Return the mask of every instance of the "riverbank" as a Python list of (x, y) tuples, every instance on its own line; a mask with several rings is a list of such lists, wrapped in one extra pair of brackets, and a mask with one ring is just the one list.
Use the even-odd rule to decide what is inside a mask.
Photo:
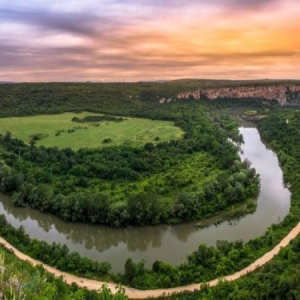
[(264, 234), (270, 226), (283, 220), (290, 210), (290, 192), (284, 188), (282, 181), (282, 172), (278, 164), (278, 160), (272, 151), (267, 149), (261, 141), (257, 128), (242, 128), (242, 133), (245, 137), (242, 160), (247, 158), (260, 175), (261, 179), (261, 191), (257, 201), (257, 209), (255, 213), (247, 215), (237, 220), (225, 221), (219, 224), (199, 229), (193, 223), (171, 226), (165, 225), (116, 229), (95, 225), (88, 225), (80, 223), (67, 223), (52, 215), (43, 213), (29, 208), (22, 208), (14, 207), (9, 197), (0, 194), (0, 213), (4, 214), (10, 224), (16, 228), (22, 226), (31, 239), (36, 239), (50, 243), (59, 243), (68, 247), (71, 252), (77, 252), (82, 256), (95, 260), (111, 262), (112, 266), (112, 272), (124, 272), (124, 264), (129, 256), (135, 263), (143, 258), (147, 260), (146, 267), (151, 268), (156, 259), (174, 265), (178, 265), (186, 260), (187, 255), (197, 249), (200, 244), (205, 244), (209, 246), (216, 245), (218, 240), (226, 240), (230, 241), (241, 240), (245, 242)]
[(225, 221), (228, 221), (230, 225), (231, 224), (240, 219), (247, 214), (250, 214), (255, 212), (256, 206), (256, 201), (254, 200), (249, 200), (249, 208), (247, 204), (248, 203), (244, 204), (237, 205), (223, 212), (216, 216), (210, 217), (195, 223), (195, 227), (199, 228), (203, 228), (208, 227), (212, 225), (218, 226), (220, 224)]
[[(60, 271), (41, 262), (33, 259), (15, 248), (0, 236), (0, 243), (6, 248), (14, 253), (19, 259), (28, 261), (34, 265), (41, 265), (49, 272), (58, 277), (62, 276), (65, 282), (68, 284), (76, 283), (80, 287), (85, 287), (91, 290), (98, 290), (105, 284), (114, 294), (117, 290), (117, 283), (107, 283), (88, 279)], [(279, 253), (280, 249), (286, 247), (300, 232), (300, 221), (273, 249), (269, 251), (245, 268), (233, 274), (220, 278), (225, 281), (233, 281), (254, 271), (269, 262), (273, 257)], [(185, 291), (190, 291), (199, 290), (203, 284), (205, 284), (211, 287), (216, 286), (220, 279), (215, 279), (208, 282), (192, 284), (175, 288), (151, 290), (146, 290), (142, 291), (128, 287), (124, 287), (126, 295), (131, 299), (144, 299), (150, 297), (157, 297), (173, 293), (177, 293)]]

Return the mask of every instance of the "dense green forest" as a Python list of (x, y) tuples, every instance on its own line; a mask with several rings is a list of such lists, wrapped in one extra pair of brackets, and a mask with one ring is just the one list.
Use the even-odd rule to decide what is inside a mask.
[(278, 256), (275, 257), (270, 263), (254, 272), (238, 280), (231, 282), (220, 282), (216, 287), (212, 288), (205, 287), (202, 291), (192, 292), (186, 292), (165, 297), (157, 298), (160, 300), (166, 299), (171, 300), (198, 300), (202, 299), (209, 300), (248, 300), (252, 299), (263, 300), (284, 299), (295, 300), (300, 299), (300, 236), (287, 247), (281, 250)]
[[(183, 299), (247, 299), (300, 299), (300, 237), (298, 236), (291, 245), (280, 251), (280, 254), (264, 267), (236, 281), (221, 283), (215, 288), (206, 288), (202, 291), (190, 293), (190, 292), (159, 298), (162, 299), (174, 299), (178, 300)], [(283, 108), (271, 110), (267, 118), (262, 119), (257, 124), (261, 135), (272, 147), (276, 152), (280, 161), (281, 167), (284, 172), (284, 180), (292, 192), (292, 207), (290, 215), (285, 219), (294, 219), (293, 223), (300, 221), (300, 183), (299, 179), (300, 169), (300, 158), (299, 154), (300, 138), (299, 126), (300, 120), (300, 111), (296, 108)], [(274, 226), (273, 233), (278, 230)]]
[(216, 247), (201, 245), (191, 254), (187, 257), (187, 261), (176, 267), (164, 262), (158, 261), (154, 262), (151, 269), (145, 268), (145, 262), (141, 261), (135, 264), (130, 258), (125, 262), (124, 274), (109, 274), (110, 268), (110, 264), (105, 262), (101, 263), (96, 262), (81, 256), (75, 252), (70, 253), (66, 246), (54, 243), (50, 244), (30, 238), (24, 231), (22, 227), (16, 229), (6, 221), (3, 215), (0, 218), (0, 235), (14, 246), (30, 256), (52, 266), (64, 271), (94, 279), (109, 280), (142, 289), (168, 288), (187, 284), (195, 282), (204, 282), (233, 273), (245, 267), (277, 244), (285, 235), (288, 231), (298, 220), (298, 216), (289, 216), (280, 224), (272, 226), (268, 231), (265, 236), (259, 237), (246, 243), (239, 241), (234, 242), (222, 241), (218, 241)]
[[(70, 149), (59, 150), (55, 148), (33, 147), (11, 137), (9, 133), (4, 136), (0, 137), (0, 143), (5, 151), (2, 153), (3, 163), (0, 169), (1, 191), (7, 194), (12, 194), (13, 202), (19, 206), (29, 205), (42, 211), (55, 213), (66, 221), (77, 221), (108, 224), (116, 227), (125, 226), (129, 224), (140, 225), (150, 224), (154, 225), (163, 222), (179, 222), (201, 218), (223, 210), (236, 203), (255, 198), (258, 192), (258, 179), (254, 170), (246, 163), (240, 163), (235, 146), (228, 141), (226, 135), (206, 127), (206, 136), (200, 131), (201, 123), (194, 122), (190, 125), (186, 122), (186, 134), (191, 136), (179, 141), (172, 141), (168, 143), (146, 144), (144, 148), (139, 149), (123, 146), (97, 150), (83, 149), (75, 152)], [(208, 152), (216, 158), (212, 168), (213, 172), (205, 168), (200, 175), (191, 174), (187, 178), (174, 170), (197, 156), (198, 152)], [(149, 181), (142, 190), (137, 188), (138, 183), (149, 178), (156, 179)], [(201, 185), (201, 179), (213, 173), (212, 181)], [(176, 200), (169, 203), (160, 199), (166, 195), (172, 195)], [(114, 197), (114, 191), (121, 188), (118, 197)], [(205, 165), (201, 161), (198, 166)], [(160, 175), (165, 172), (164, 176)]]
[[(118, 116), (134, 116), (173, 121), (186, 132), (182, 139), (136, 148), (127, 147), (79, 150), (38, 147), (34, 144), (28, 145), (22, 141), (16, 139), (8, 133), (0, 137), (2, 158), (1, 173), (1, 191), (13, 195), (13, 201), (18, 205), (30, 205), (41, 210), (56, 213), (66, 220), (100, 223), (106, 223), (113, 226), (156, 224), (160, 222), (178, 222), (197, 219), (225, 209), (234, 203), (234, 198), (245, 200), (257, 195), (257, 176), (247, 162), (240, 162), (237, 155), (237, 147), (228, 141), (228, 137), (241, 142), (237, 132), (237, 123), (227, 116), (220, 116), (224, 112), (228, 115), (242, 107), (260, 109), (265, 105), (260, 101), (237, 101), (233, 100), (197, 103), (191, 100), (167, 104), (162, 106), (151, 96), (147, 103), (145, 94), (145, 101), (129, 99), (130, 105), (118, 105)], [(123, 274), (108, 275), (110, 265), (94, 263), (68, 251), (63, 245), (52, 245), (29, 239), (22, 229), (14, 229), (2, 218), (1, 235), (20, 249), (32, 256), (55, 266), (71, 272), (97, 278), (104, 277), (142, 289), (168, 287), (209, 280), (229, 274), (246, 266), (278, 243), (299, 220), (300, 216), (299, 151), (300, 140), (299, 129), (299, 112), (295, 109), (281, 109), (268, 106), (267, 117), (258, 122), (258, 127), (262, 137), (271, 145), (278, 155), (284, 174), (284, 179), (292, 193), (291, 213), (279, 224), (273, 225), (263, 237), (259, 237), (247, 243), (220, 241), (215, 248), (202, 245), (188, 257), (186, 262), (177, 267), (159, 261), (155, 262), (150, 270), (145, 268), (144, 262), (134, 263), (128, 258)], [(282, 253), (278, 260), (291, 262), (287, 268), (283, 268), (283, 263), (274, 263), (253, 275), (235, 283), (221, 285), (217, 288), (205, 290), (202, 294), (184, 294), (181, 299), (216, 299), (239, 298), (251, 299), (251, 290), (256, 283), (263, 279), (266, 284), (267, 292), (259, 294), (261, 299), (274, 299), (274, 293), (278, 298), (290, 288), (289, 299), (297, 299), (299, 292), (292, 263), (299, 264), (299, 240)], [(158, 174), (167, 168), (172, 171), (184, 161), (188, 162), (200, 153), (205, 153), (213, 158), (215, 165), (205, 166), (202, 176), (212, 175), (209, 182), (204, 182), (199, 186), (191, 184), (192, 189), (181, 187), (182, 193), (178, 193), (173, 202), (161, 202), (160, 197), (164, 186), (155, 181), (141, 193), (133, 193), (134, 180), (143, 179), (152, 174)], [(54, 111), (58, 107), (36, 102), (43, 92), (42, 87), (32, 99), (28, 100), (33, 107), (32, 114), (70, 111), (72, 100), (69, 93), (58, 111)], [(91, 180), (95, 174), (102, 180), (111, 180), (110, 188), (123, 185), (124, 195), (129, 198), (120, 199), (113, 194), (95, 189)], [(17, 105), (13, 107), (5, 106), (1, 113), (6, 116), (27, 114)], [(104, 110), (95, 101), (90, 110), (112, 113), (117, 102), (111, 101)], [(91, 161), (101, 162), (101, 167), (112, 168), (117, 175), (113, 177), (108, 173), (94, 169)], [(65, 258), (66, 265), (62, 262), (54, 261), (50, 254), (58, 250)], [(8, 98), (16, 94), (20, 86), (5, 87)], [(273, 277), (276, 269), (285, 274), (287, 280)], [(96, 208), (100, 208), (106, 218), (104, 222), (100, 215), (94, 214)], [(80, 103), (79, 110), (87, 110), (89, 104)], [(67, 179), (59, 186), (64, 173), (68, 174)], [(160, 209), (155, 216), (151, 213), (158, 205)], [(81, 96), (74, 96), (75, 105)], [(176, 180), (174, 186), (180, 185), (180, 180)], [(76, 165), (87, 168), (77, 170)], [(136, 169), (137, 158), (141, 165)], [(168, 96), (162, 92), (159, 96)], [(77, 193), (72, 193), (74, 186)], [(275, 283), (278, 289), (272, 288)]]
[[(115, 227), (121, 227), (131, 225), (154, 225), (162, 223), (178, 223), (196, 220), (214, 215), (243, 203), (247, 204), (244, 212), (253, 211), (259, 187), (259, 178), (249, 164), (240, 162), (238, 154), (238, 147), (228, 140), (228, 136), (239, 144), (242, 140), (238, 132), (238, 123), (227, 117), (210, 117), (207, 102), (199, 103), (192, 100), (161, 105), (156, 99), (167, 91), (170, 84), (134, 84), (70, 85), (64, 84), (24, 85), (4, 85), (2, 97), (13, 98), (34, 107), (33, 113), (47, 113), (50, 104), (61, 112), (74, 108), (101, 111), (102, 106), (120, 115), (172, 121), (184, 132), (184, 138), (160, 142), (158, 136), (155, 143), (147, 142), (141, 147), (136, 147), (126, 144), (95, 149), (83, 148), (76, 151), (70, 148), (60, 149), (53, 147), (36, 146), (36, 140), (32, 139), (29, 143), (17, 139), (8, 132), (0, 137), (2, 163), (0, 167), (0, 191), (11, 196), (15, 206), (28, 206), (57, 215), (66, 221), (76, 221), (105, 224)], [(88, 88), (95, 90), (93, 95), (99, 97), (96, 102), (92, 95), (86, 97), (88, 102), (82, 101), (78, 104), (79, 99)], [(17, 104), (14, 108), (7, 107), (2, 113), (8, 115), (21, 113)], [(100, 118), (110, 122), (122, 121), (123, 117), (105, 116)], [(129, 103), (120, 99), (129, 93), (135, 95), (135, 100), (128, 98)], [(183, 86), (172, 85), (169, 92), (173, 93)], [(86, 120), (90, 122), (96, 120), (94, 116)], [(153, 96), (147, 98), (151, 89)], [(58, 100), (52, 102), (50, 95)], [(37, 101), (42, 98), (49, 99), (44, 101)], [(22, 94), (22, 87), (26, 92)]]
[[(280, 251), (279, 255), (264, 267), (240, 279), (233, 282), (227, 283), (220, 282), (218, 286), (214, 288), (205, 288), (201, 291), (195, 292), (186, 292), (165, 297), (161, 297), (157, 299), (189, 300), (198, 299), (241, 299), (245, 300), (252, 299), (299, 299), (300, 295), (300, 275), (299, 271), (300, 257), (300, 238), (298, 237), (292, 244)], [(9, 251), (0, 248), (0, 289), (3, 299), (71, 299), (107, 299), (128, 299), (124, 295), (121, 289), (117, 295), (113, 296), (107, 288), (103, 287), (101, 292), (92, 292), (79, 288), (75, 285), (69, 286), (63, 283), (61, 278), (55, 278), (40, 267), (33, 267), (28, 263), (20, 261), (13, 256)]]
[[(154, 82), (121, 83), (34, 83), (0, 84), (0, 116), (14, 116), (31, 115), (51, 113), (59, 113), (67, 111), (79, 111), (86, 110), (98, 112), (103, 112), (116, 114), (120, 108), (121, 110), (120, 114), (130, 115), (131, 113), (143, 115), (146, 109), (150, 109), (151, 105), (158, 104), (160, 98), (174, 98), (178, 93), (186, 91), (192, 91), (201, 88), (233, 87), (238, 86), (255, 85), (286, 84), (299, 83), (299, 81), (280, 81), (276, 80), (256, 81), (206, 80), (176, 80), (158, 83)], [(147, 115), (152, 114), (148, 110)]]
[[(245, 300), (252, 299), (299, 299), (300, 295), (300, 275), (299, 271), (300, 257), (300, 239), (299, 237), (287, 247), (281, 250), (278, 256), (265, 266), (250, 274), (238, 280), (231, 282), (220, 282), (218, 286), (213, 288), (205, 288), (201, 291), (193, 292), (186, 292), (165, 297), (157, 298), (161, 300), (166, 299), (175, 300), (212, 299), (241, 299)], [(118, 299), (128, 299), (121, 288), (118, 294), (113, 296), (107, 288), (104, 286), (100, 292), (90, 291), (79, 288), (74, 284), (70, 286), (64, 284), (61, 278), (55, 278), (40, 267), (32, 267), (29, 263), (18, 260), (9, 251), (0, 248), (0, 289), (3, 299), (60, 299), (74, 300), (79, 299), (99, 299), (103, 300)]]

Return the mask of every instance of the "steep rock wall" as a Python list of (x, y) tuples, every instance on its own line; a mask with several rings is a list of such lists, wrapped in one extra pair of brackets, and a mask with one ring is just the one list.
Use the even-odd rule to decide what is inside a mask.
[(199, 90), (186, 92), (179, 93), (177, 97), (179, 99), (185, 99), (192, 98), (198, 100), (199, 100), (201, 96), (201, 93), (200, 88)]
[(247, 86), (231, 87), (217, 88), (202, 90), (191, 91), (185, 92), (178, 94), (177, 98), (180, 99), (194, 98), (195, 100), (199, 100), (202, 96), (208, 99), (212, 100), (220, 98), (257, 98), (269, 100), (276, 100), (282, 105), (297, 103), (300, 99), (300, 85), (264, 85), (260, 86)]

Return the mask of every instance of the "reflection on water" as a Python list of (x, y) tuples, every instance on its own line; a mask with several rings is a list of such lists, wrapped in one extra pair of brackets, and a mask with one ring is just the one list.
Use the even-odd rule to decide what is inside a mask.
[(145, 258), (149, 267), (156, 260), (162, 260), (176, 265), (185, 260), (186, 256), (198, 247), (202, 242), (213, 246), (217, 240), (224, 239), (232, 240), (241, 239), (245, 241), (263, 234), (270, 225), (279, 222), (288, 214), (290, 207), (290, 193), (284, 186), (282, 180), (282, 174), (276, 155), (262, 143), (256, 128), (241, 128), (240, 130), (244, 137), (244, 141), (242, 159), (246, 158), (250, 160), (253, 166), (261, 176), (261, 190), (258, 198), (257, 209), (255, 213), (230, 222), (225, 221), (217, 226), (213, 225), (209, 227), (198, 229), (192, 224), (187, 224), (172, 226), (163, 225), (154, 227), (115, 229), (104, 226), (73, 223), (67, 223), (50, 214), (44, 214), (29, 208), (17, 208), (13, 206), (9, 198), (0, 194), (0, 213), (4, 214), (9, 222), (16, 227), (22, 225), (32, 238), (65, 244), (73, 251), (77, 251), (81, 254), (99, 261), (109, 261), (113, 267), (113, 271), (123, 271), (126, 258), (131, 257), (135, 262)]

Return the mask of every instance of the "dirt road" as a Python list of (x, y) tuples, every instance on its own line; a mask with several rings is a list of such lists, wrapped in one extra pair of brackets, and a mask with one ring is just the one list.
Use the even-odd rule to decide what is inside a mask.
[[(19, 251), (7, 242), (2, 238), (0, 236), (0, 243), (5, 247), (12, 250), (16, 256), (22, 260), (26, 260), (32, 263), (33, 265), (42, 264), (44, 268), (48, 271), (52, 273), (56, 276), (63, 276), (66, 283), (70, 284), (74, 282), (81, 287), (86, 287), (91, 290), (97, 290), (101, 288), (104, 283), (97, 281), (79, 277), (63, 272), (51, 267), (31, 258), (23, 253)], [(299, 234), (300, 230), (300, 221), (289, 233), (282, 241), (271, 250), (258, 259), (254, 262), (245, 268), (231, 275), (223, 277), (223, 280), (229, 281), (233, 281), (247, 274), (252, 272), (258, 268), (262, 266), (271, 260), (274, 256), (278, 254), (281, 248), (285, 247)], [(142, 291), (129, 287), (125, 287), (125, 292), (127, 296), (131, 299), (143, 299), (149, 297), (157, 297), (166, 294), (185, 291), (190, 291), (199, 290), (201, 287), (201, 283), (194, 284), (190, 284), (190, 285), (167, 289), (147, 290)], [(116, 284), (112, 283), (106, 283), (113, 293), (116, 291)], [(210, 286), (215, 286), (218, 282), (219, 278), (206, 283)]]

